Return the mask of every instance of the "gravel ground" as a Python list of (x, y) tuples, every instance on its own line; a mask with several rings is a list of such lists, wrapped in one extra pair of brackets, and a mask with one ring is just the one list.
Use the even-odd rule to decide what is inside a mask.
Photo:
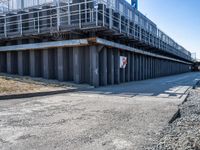
[(200, 150), (200, 89), (199, 87), (194, 90), (191, 90), (187, 99), (187, 101), (180, 106), (180, 111), (179, 118), (178, 118), (167, 127), (160, 133), (158, 145), (154, 146), (154, 148), (152, 149), (159, 150)]

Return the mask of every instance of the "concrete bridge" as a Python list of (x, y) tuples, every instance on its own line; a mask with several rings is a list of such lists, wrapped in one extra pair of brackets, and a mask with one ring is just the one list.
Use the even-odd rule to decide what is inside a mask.
[[(74, 0), (73, 3), (65, 2), (59, 3), (59, 5), (52, 3), (32, 7), (21, 10), (11, 11), (0, 16), (0, 72), (31, 76), (36, 77), (41, 77), (49, 79), (56, 79), (62, 81), (72, 81), (76, 83), (86, 83), (97, 87), (102, 86), (122, 83), (132, 81), (142, 80), (175, 74), (187, 72), (191, 71), (191, 67), (193, 62), (191, 58), (191, 53), (178, 44), (164, 33), (158, 29), (154, 23), (138, 11), (122, 0), (118, 0), (115, 7), (101, 0), (96, 1), (90, 0), (84, 0), (78, 1)], [(126, 58), (126, 67), (120, 68), (120, 57)], [(123, 12), (117, 9), (121, 3), (123, 7)]]

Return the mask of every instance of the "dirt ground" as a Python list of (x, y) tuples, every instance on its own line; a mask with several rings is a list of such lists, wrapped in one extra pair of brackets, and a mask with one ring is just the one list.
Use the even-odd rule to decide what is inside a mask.
[(47, 80), (40, 78), (23, 77), (15, 75), (1, 74), (0, 75), (0, 96), (8, 95), (23, 94), (30, 93), (47, 92), (63, 90), (78, 88), (77, 85), (73, 85), (72, 83), (67, 83), (63, 82), (63, 83), (57, 81), (51, 80)]

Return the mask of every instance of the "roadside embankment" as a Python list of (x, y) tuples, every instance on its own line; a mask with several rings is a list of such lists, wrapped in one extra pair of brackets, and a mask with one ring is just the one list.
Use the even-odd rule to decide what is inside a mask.
[(159, 140), (158, 145), (155, 145), (153, 149), (158, 150), (200, 150), (200, 85), (197, 85), (195, 89), (190, 90), (189, 95), (186, 100), (181, 106), (180, 104), (180, 110), (178, 114), (177, 113), (177, 118), (164, 129), (159, 135)]

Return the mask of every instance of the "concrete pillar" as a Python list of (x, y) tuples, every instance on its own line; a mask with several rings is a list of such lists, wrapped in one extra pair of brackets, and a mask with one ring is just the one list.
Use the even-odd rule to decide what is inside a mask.
[(153, 63), (152, 59), (154, 58), (150, 57), (150, 78), (153, 78)]
[(126, 52), (127, 61), (127, 65), (125, 69), (125, 80), (126, 82), (130, 82), (130, 73), (131, 65), (130, 52)]
[(43, 71), (43, 77), (47, 79), (55, 79), (56, 77), (56, 73), (55, 73), (57, 70), (57, 66), (56, 62), (57, 64), (56, 57), (57, 59), (57, 54), (56, 54), (54, 49), (44, 49), (42, 52), (43, 68), (42, 67)]
[(107, 48), (103, 48), (100, 52), (99, 55), (99, 71), (100, 81), (99, 81), (101, 86), (106, 86), (108, 83), (108, 78), (107, 74), (108, 76), (107, 65)]
[(67, 80), (67, 70), (68, 72), (67, 68), (68, 70), (67, 65), (67, 58), (68, 60), (66, 53), (66, 49), (62, 48), (57, 48), (57, 66), (58, 64), (57, 69), (57, 77), (59, 81), (63, 81)]
[(43, 61), (43, 77), (47, 79), (51, 78), (50, 77), (50, 75), (49, 68), (50, 68), (49, 61), (50, 61), (49, 58), (49, 54), (48, 49), (45, 49), (42, 51), (43, 55), (42, 53)]
[(147, 57), (148, 56), (144, 55), (144, 62), (143, 60), (144, 64), (144, 80), (148, 79), (147, 78), (147, 68), (148, 70), (147, 65)]
[(36, 74), (36, 63), (35, 54), (35, 50), (30, 50), (30, 76), (34, 77), (38, 76)]
[(139, 55), (137, 54), (135, 54), (135, 66), (134, 64), (135, 68), (134, 71), (135, 69), (135, 81), (138, 81), (139, 79)]
[(139, 67), (138, 65), (139, 69), (138, 80), (142, 80), (142, 75), (143, 77), (142, 70), (142, 66), (143, 68), (142, 61), (142, 57), (143, 56), (139, 55)]
[(114, 82), (115, 84), (119, 84), (120, 82), (120, 53), (118, 49), (115, 49), (114, 52)]
[[(126, 76), (125, 68), (120, 68), (120, 82), (123, 83), (125, 82), (125, 74)], [(120, 53), (120, 56), (125, 56), (125, 52), (124, 51)], [(127, 67), (127, 66), (126, 65), (126, 67)]]
[(114, 58), (113, 49), (108, 49), (107, 54), (107, 60), (108, 68), (107, 66), (108, 74), (108, 84), (112, 85), (113, 83), (114, 85)]
[(100, 86), (99, 85), (99, 54), (97, 50), (97, 46), (89, 46), (90, 60), (90, 81), (91, 85), (95, 86), (96, 87)]
[(81, 58), (82, 60), (81, 55), (81, 50), (83, 50), (79, 47), (73, 47), (73, 69), (74, 67), (73, 72), (74, 82), (77, 83), (81, 83), (81, 74), (82, 76), (81, 67), (81, 62), (82, 64)]
[(7, 72), (6, 63), (7, 62), (6, 59), (6, 52), (1, 52), (0, 55), (0, 72)]
[(23, 70), (23, 52), (22, 51), (18, 51), (18, 74), (22, 76), (24, 75)]
[(130, 80), (133, 81), (134, 81), (135, 73), (135, 65), (134, 67), (135, 63), (135, 57), (134, 53), (131, 53), (130, 62)]
[(147, 55), (146, 61), (147, 71), (146, 75), (146, 79), (149, 79), (150, 77), (149, 72), (150, 74), (150, 64), (149, 57)]
[(17, 59), (17, 52), (7, 52), (7, 59), (6, 57), (7, 61), (7, 72), (9, 73), (16, 74), (17, 72), (17, 68), (18, 64)]

